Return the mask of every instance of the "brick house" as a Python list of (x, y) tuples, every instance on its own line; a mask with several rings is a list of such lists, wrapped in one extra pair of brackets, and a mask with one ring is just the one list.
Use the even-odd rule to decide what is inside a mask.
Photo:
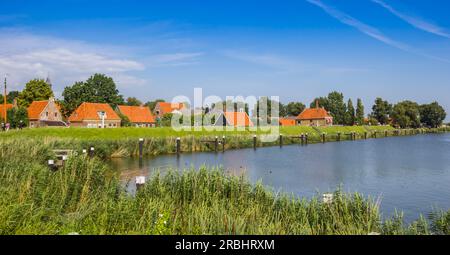
[(323, 108), (319, 107), (318, 102), (316, 102), (316, 108), (309, 108), (304, 110), (303, 112), (298, 115), (297, 119), (297, 123), (298, 125), (307, 126), (332, 126), (333, 124), (333, 117)]
[(122, 114), (128, 118), (133, 125), (133, 126), (140, 127), (153, 127), (157, 124), (156, 123), (155, 119), (149, 108), (144, 106), (131, 106), (119, 105), (117, 110)]
[(118, 115), (112, 108), (109, 104), (101, 103), (87, 103), (85, 102), (80, 105), (71, 115), (68, 119), (71, 127), (76, 127), (99, 128), (117, 128), (121, 126), (121, 119)]
[(157, 118), (160, 118), (167, 114), (172, 113), (177, 113), (182, 114), (182, 110), (186, 109), (186, 105), (182, 103), (159, 102), (158, 102), (155, 107), (154, 109), (154, 113)]
[(60, 110), (60, 107), (53, 97), (48, 100), (42, 101), (33, 101), (27, 109), (28, 113), (29, 125), (31, 128), (44, 127), (67, 127), (66, 123), (63, 121), (63, 117)]
[(280, 118), (279, 121), (279, 125), (282, 126), (295, 126), (297, 125), (297, 121), (296, 117), (286, 117), (284, 118)]

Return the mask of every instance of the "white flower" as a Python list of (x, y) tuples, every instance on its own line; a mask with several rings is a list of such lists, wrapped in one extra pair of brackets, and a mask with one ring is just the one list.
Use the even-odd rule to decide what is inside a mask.
[(167, 223), (167, 221), (162, 222), (164, 223), (165, 226)]
[(161, 219), (164, 215), (163, 214), (159, 214), (159, 216)]

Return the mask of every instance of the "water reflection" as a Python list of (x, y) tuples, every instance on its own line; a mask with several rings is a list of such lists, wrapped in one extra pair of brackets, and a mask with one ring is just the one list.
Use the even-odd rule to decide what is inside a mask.
[(252, 182), (260, 180), (274, 189), (309, 197), (319, 192), (333, 191), (337, 187), (342, 184), (345, 191), (352, 192), (357, 191), (373, 197), (383, 196), (381, 207), (385, 214), (392, 215), (395, 208), (403, 210), (407, 220), (416, 219), (419, 213), (428, 213), (434, 206), (444, 209), (450, 209), (450, 133), (440, 135), (426, 135), (407, 137), (396, 137), (375, 139), (360, 141), (319, 144), (314, 144), (306, 146), (290, 146), (253, 149), (234, 150), (223, 153), (184, 153), (179, 156), (173, 155), (164, 155), (141, 160), (135, 159), (117, 159), (112, 161), (113, 168), (119, 170), (123, 179), (131, 179), (139, 175), (150, 175), (157, 171), (166, 171), (170, 169), (182, 169), (207, 165), (215, 167), (222, 167), (227, 171), (233, 174), (245, 173)]

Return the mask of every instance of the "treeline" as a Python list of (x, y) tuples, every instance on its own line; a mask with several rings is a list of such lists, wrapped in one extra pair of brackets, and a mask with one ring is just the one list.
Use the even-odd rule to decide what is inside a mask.
[[(351, 99), (345, 100), (343, 93), (334, 91), (323, 97), (316, 97), (309, 105), (312, 109), (317, 105), (324, 108), (333, 116), (335, 125), (364, 125), (368, 124), (375, 125), (392, 125), (403, 128), (432, 127), (438, 127), (442, 125), (446, 115), (445, 109), (436, 102), (421, 105), (409, 100), (392, 104), (381, 98), (376, 99), (371, 109), (372, 111), (366, 116), (364, 104), (359, 97), (356, 101), (356, 107)], [(65, 88), (62, 94), (63, 99), (59, 101), (63, 115), (67, 118), (82, 102), (107, 103), (114, 107), (118, 105), (126, 105), (135, 106), (144, 105), (153, 110), (157, 102), (164, 102), (163, 98), (144, 103), (135, 97), (124, 98), (119, 92), (113, 79), (103, 74), (94, 74), (84, 82), (76, 82), (72, 85)], [(45, 81), (41, 79), (34, 79), (27, 83), (23, 91), (11, 91), (6, 98), (10, 104), (16, 99), (19, 108), (8, 110), (8, 118), (13, 129), (18, 122), (26, 123), (26, 108), (34, 101), (46, 100), (54, 96), (51, 86)], [(258, 101), (268, 105), (268, 111), (267, 116), (271, 116), (271, 104), (279, 103), (279, 117), (297, 116), (307, 108), (303, 102), (290, 102), (285, 104), (268, 100), (268, 97), (261, 97)], [(259, 117), (259, 104), (257, 104), (254, 117)], [(245, 112), (249, 113), (249, 105), (244, 105)], [(234, 108), (239, 108), (236, 102)], [(205, 113), (209, 110), (206, 106)]]

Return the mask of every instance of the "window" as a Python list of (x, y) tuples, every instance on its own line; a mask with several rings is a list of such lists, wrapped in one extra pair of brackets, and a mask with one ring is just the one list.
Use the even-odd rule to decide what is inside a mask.
[(49, 115), (49, 112), (46, 112), (46, 117), (50, 116)]
[(54, 114), (54, 117), (58, 117), (58, 113), (56, 111)]

